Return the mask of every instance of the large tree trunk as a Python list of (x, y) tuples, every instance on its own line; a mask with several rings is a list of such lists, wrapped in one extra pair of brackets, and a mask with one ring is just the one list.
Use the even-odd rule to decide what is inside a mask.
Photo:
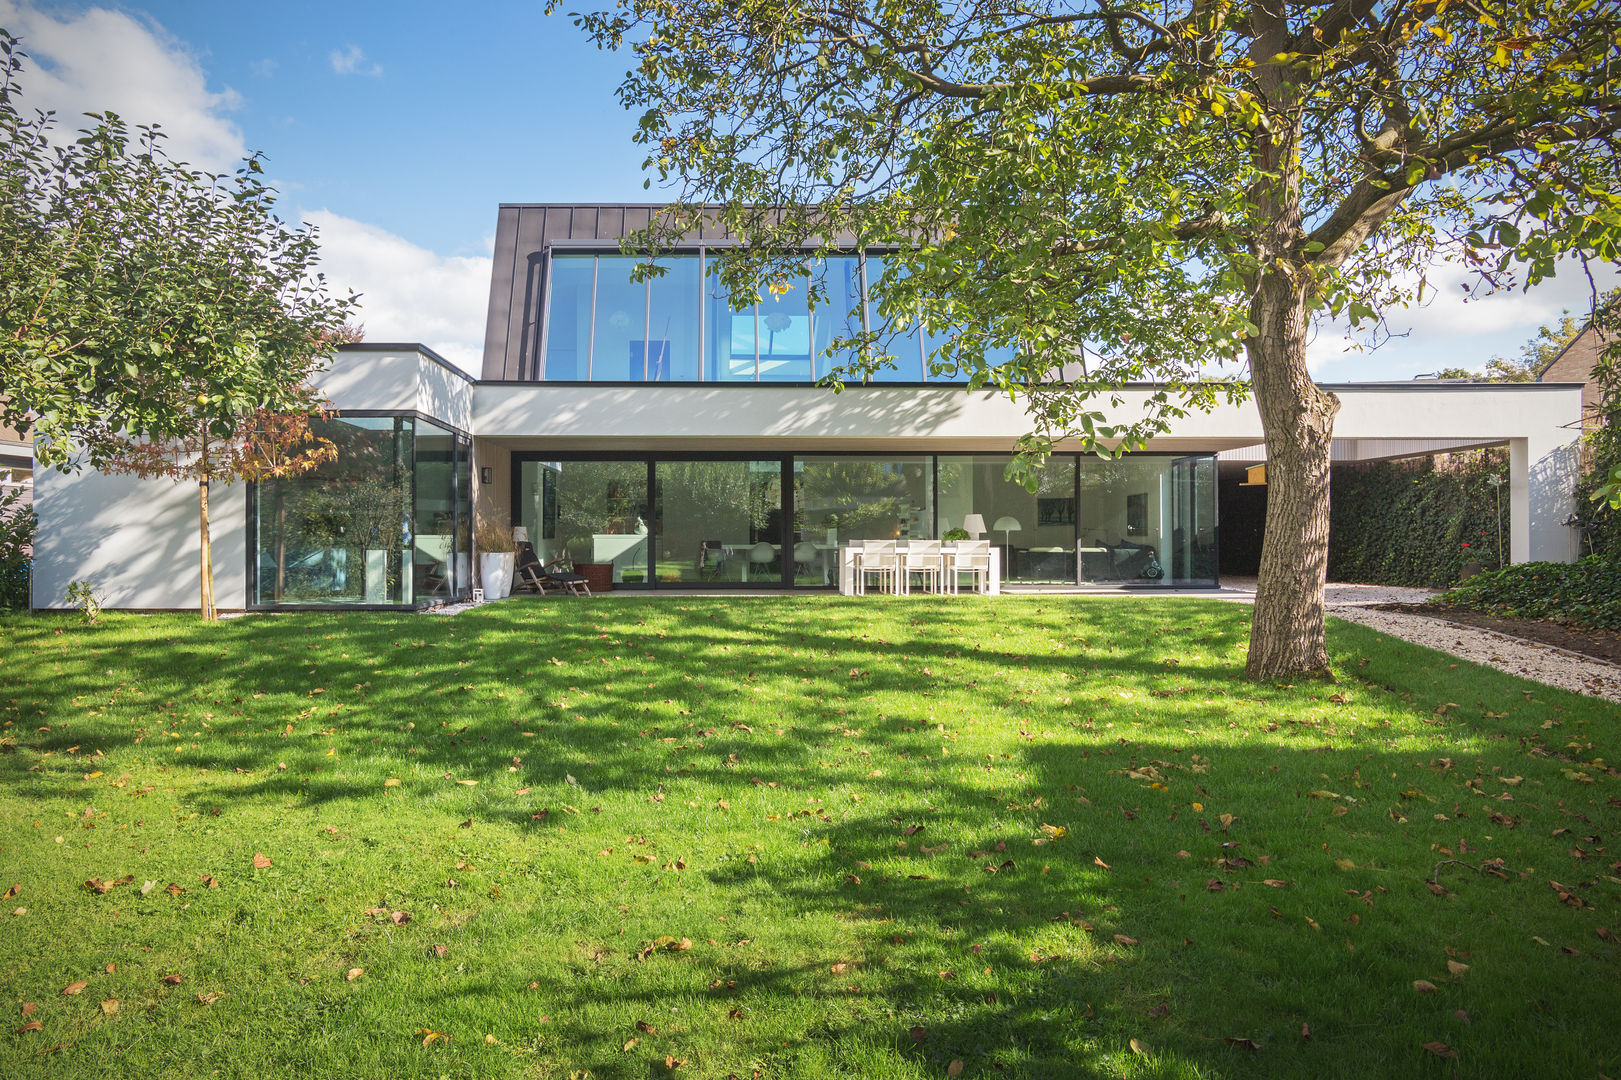
[(214, 621), (218, 617), (214, 602), (214, 585), (212, 573), (209, 504), (209, 480), (205, 478), (199, 481), (201, 562), (201, 585), (200, 612), (204, 621)]
[(1325, 676), (1329, 674), (1324, 631), (1324, 593), (1328, 547), (1330, 452), (1333, 420), (1339, 408), (1339, 398), (1313, 384), (1305, 362), (1307, 327), (1303, 278), (1280, 266), (1260, 277), (1250, 312), (1259, 332), (1247, 345), (1254, 390), (1266, 437), (1268, 497), (1262, 553), (1246, 671), (1251, 678), (1265, 679)]

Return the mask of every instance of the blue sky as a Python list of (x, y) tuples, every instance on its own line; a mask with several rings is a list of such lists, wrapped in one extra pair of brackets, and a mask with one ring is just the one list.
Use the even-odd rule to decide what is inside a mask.
[[(497, 204), (526, 201), (641, 201), (659, 197), (642, 189), (641, 150), (629, 140), (635, 124), (614, 97), (628, 58), (600, 52), (563, 16), (545, 17), (543, 1), (475, 3), (150, 2), (119, 5), (0, 0), (0, 25), (21, 36), (34, 61), (24, 84), (30, 102), (72, 118), (84, 110), (112, 108), (133, 122), (161, 122), (177, 155), (210, 168), (227, 168), (249, 150), (264, 152), (286, 214), (320, 226), (326, 270), (332, 281), (363, 293), (362, 320), (371, 339), (422, 341), (476, 373), (479, 364)], [(1396, 338), (1371, 354), (1349, 351), (1338, 327), (1322, 327), (1308, 356), (1321, 381), (1404, 379), (1445, 366), (1481, 367), (1494, 354), (1511, 353), (1564, 308), (1587, 310), (1588, 282), (1571, 272), (1528, 293), (1511, 292), (1464, 304), (1462, 270), (1438, 265), (1431, 274), (1440, 298), (1425, 308), (1388, 313)], [(1613, 266), (1601, 274), (1601, 286), (1621, 281)]]

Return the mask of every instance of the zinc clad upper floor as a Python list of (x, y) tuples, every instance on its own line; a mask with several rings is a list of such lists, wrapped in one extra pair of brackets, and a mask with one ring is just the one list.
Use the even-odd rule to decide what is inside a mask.
[[(631, 279), (640, 259), (619, 254), (619, 240), (647, 226), (658, 206), (502, 205), (499, 216), (482, 372), (486, 380), (540, 382), (814, 383), (848, 358), (833, 342), (873, 332), (894, 362), (871, 375), (873, 382), (917, 383), (941, 378), (929, 371), (928, 356), (944, 342), (942, 338), (886, 322), (870, 295), (885, 268), (883, 254), (853, 251), (818, 262), (812, 273), (826, 300), (812, 308), (809, 279), (789, 280), (758, 295), (730, 296), (715, 273), (714, 252), (733, 241), (724, 232), (700, 230), (658, 261), (666, 272), (642, 283)], [(995, 364), (1002, 354), (993, 351), (986, 357)]]

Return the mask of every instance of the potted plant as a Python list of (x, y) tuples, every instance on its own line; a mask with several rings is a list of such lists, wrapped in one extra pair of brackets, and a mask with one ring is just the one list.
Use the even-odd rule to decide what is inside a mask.
[(477, 544), (480, 555), (480, 578), (487, 599), (498, 599), (510, 594), (514, 564), (514, 545), (510, 530), (482, 523), (477, 532)]

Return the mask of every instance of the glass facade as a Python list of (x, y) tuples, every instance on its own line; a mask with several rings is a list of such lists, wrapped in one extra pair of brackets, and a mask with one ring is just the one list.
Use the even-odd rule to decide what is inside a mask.
[[(612, 254), (554, 252), (550, 257), (544, 325), (542, 376), (544, 381), (814, 382), (851, 358), (832, 344), (869, 330), (878, 333), (877, 347), (892, 356), (892, 364), (870, 375), (875, 382), (918, 382), (928, 379), (927, 354), (950, 340), (923, 334), (914, 319), (881, 316), (868, 296), (868, 286), (880, 278), (885, 266), (882, 255), (833, 256), (815, 265), (812, 278), (793, 278), (775, 283), (758, 296), (732, 297), (723, 286), (707, 252), (664, 256), (656, 262), (666, 272), (643, 283), (632, 283), (631, 274), (642, 259)], [(814, 310), (809, 304), (813, 280), (827, 296)]]
[(408, 416), (334, 416), (311, 423), (315, 433), (336, 445), (337, 457), (306, 474), (264, 481), (254, 486), (251, 603), (255, 606), (328, 605), (405, 606), (432, 599), (447, 600), (465, 597), (470, 586), (470, 441), (429, 421)]
[(615, 583), (636, 584), (646, 582), (650, 558), (650, 519), (646, 460), (578, 460), (556, 461), (514, 460), (517, 482), (516, 523), (525, 526), (538, 556), (545, 563), (564, 556), (577, 564), (610, 564)]
[(798, 454), (695, 458), (676, 454), (542, 459), (516, 453), (515, 523), (525, 526), (543, 560), (566, 554), (578, 563), (610, 563), (615, 583), (635, 587), (679, 588), (697, 585), (830, 587), (837, 584), (840, 549), (853, 541), (931, 539), (965, 527), (978, 530), (1001, 551), (1004, 582), (1014, 585), (1215, 585), (1217, 558), (1215, 458), (1203, 455), (1176, 458), (1138, 454), (1114, 462), (1064, 453), (1052, 458), (1033, 492), (1006, 479), (1007, 455)]

